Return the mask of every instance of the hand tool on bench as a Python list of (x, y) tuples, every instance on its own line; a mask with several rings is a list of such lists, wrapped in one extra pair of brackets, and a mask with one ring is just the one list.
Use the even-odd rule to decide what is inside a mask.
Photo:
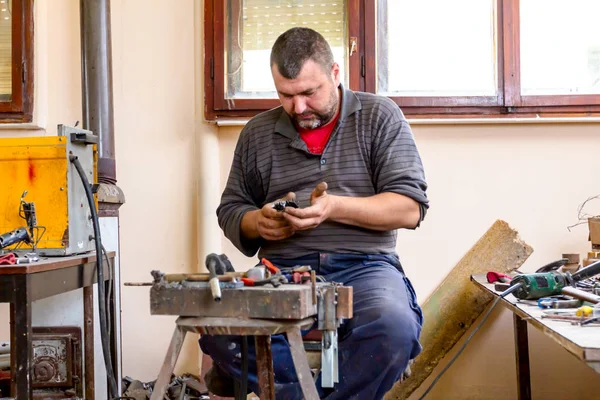
[(581, 306), (581, 300), (575, 298), (564, 296), (557, 296), (553, 297), (543, 297), (538, 300), (538, 306), (545, 309), (550, 308), (557, 309), (576, 308)]
[(506, 274), (493, 271), (489, 271), (486, 275), (486, 280), (487, 278), (488, 283), (493, 283), (497, 282), (508, 283), (512, 280), (511, 276)]
[(265, 266), (266, 270), (273, 275), (280, 274), (282, 274), (281, 273), (280, 269), (273, 265), (270, 261), (265, 258), (262, 258), (261, 260), (261, 264)]
[(522, 300), (534, 300), (546, 297), (562, 294), (574, 295), (563, 290), (571, 291), (575, 289), (573, 286), (578, 282), (596, 275), (600, 274), (600, 261), (598, 261), (572, 274), (569, 272), (562, 273), (557, 271), (553, 271), (540, 273), (522, 274), (517, 275), (511, 280), (510, 287), (519, 286), (512, 292), (515, 297)]
[(572, 287), (568, 286), (563, 288), (562, 289), (562, 294), (569, 295), (575, 297), (581, 300), (596, 304), (600, 302), (600, 296), (595, 295), (591, 293)]
[(287, 278), (281, 273), (280, 269), (273, 265), (270, 261), (265, 258), (261, 258), (261, 264), (267, 269), (265, 270), (269, 272), (270, 276), (262, 280), (258, 280), (251, 278), (246, 277), (241, 279), (245, 286), (262, 286), (270, 284), (275, 288), (280, 286), (280, 285), (288, 283)]
[(284, 284), (289, 283), (286, 277), (282, 275), (272, 275), (272, 276), (263, 280), (256, 280), (249, 278), (241, 278), (241, 280), (245, 286), (262, 286), (270, 284), (276, 288)]
[(28, 244), (34, 243), (33, 242), (26, 228), (25, 227), (21, 227), (14, 230), (0, 235), (0, 250), (11, 245), (16, 244), (22, 242)]
[(218, 275), (223, 275), (227, 272), (235, 272), (235, 271), (225, 254), (218, 255), (214, 253), (210, 253), (206, 258), (205, 262), (206, 266), (209, 271), (209, 284), (213, 298), (216, 302), (220, 301), (222, 295)]
[(17, 258), (15, 254), (13, 253), (10, 253), (0, 256), (0, 265), (12, 265), (17, 264)]

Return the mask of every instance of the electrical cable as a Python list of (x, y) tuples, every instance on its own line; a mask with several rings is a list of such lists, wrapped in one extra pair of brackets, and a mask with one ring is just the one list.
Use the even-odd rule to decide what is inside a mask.
[(522, 284), (517, 284), (510, 287), (499, 295), (495, 300), (482, 319), (475, 329), (472, 332), (461, 347), (456, 354), (451, 360), (437, 376), (431, 384), (427, 389), (421, 396), (418, 400), (423, 400), (430, 391), (435, 385), (440, 378), (450, 367), (462, 352), (476, 332), (477, 332), (486, 320), (499, 301), (503, 298), (509, 294), (513, 292), (522, 286)]
[(80, 163), (77, 156), (70, 155), (69, 159), (74, 165), (81, 179), (90, 209), (92, 218), (96, 251), (97, 279), (100, 329), (101, 341), (107, 375), (110, 397), (118, 397), (118, 393), (116, 381), (113, 369), (109, 347), (108, 339), (106, 335), (107, 330), (106, 307), (106, 298), (104, 284), (104, 278), (102, 262), (102, 246), (100, 233), (99, 220), (90, 184)]
[[(108, 286), (108, 291), (106, 295), (106, 304), (107, 324), (107, 328), (108, 342), (110, 343), (112, 342), (112, 338), (111, 334), (112, 328), (111, 322), (113, 317), (110, 310), (111, 310), (110, 303), (111, 303), (113, 283), (112, 281)], [(110, 262), (108, 258), (107, 251), (102, 243), (102, 250), (106, 264), (110, 267)]]

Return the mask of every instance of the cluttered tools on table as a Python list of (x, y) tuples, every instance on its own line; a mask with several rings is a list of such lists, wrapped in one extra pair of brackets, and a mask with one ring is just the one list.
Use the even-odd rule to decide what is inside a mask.
[(579, 266), (573, 271), (563, 268), (570, 259), (564, 258), (553, 262), (538, 269), (535, 273), (511, 275), (490, 271), (486, 275), (488, 283), (494, 283), (496, 291), (505, 291), (510, 290), (520, 303), (535, 305), (543, 309), (542, 318), (546, 319), (570, 322), (575, 325), (587, 326), (600, 325), (600, 260), (596, 260), (584, 267)]
[(273, 289), (285, 284), (310, 284), (316, 290), (316, 272), (308, 265), (299, 265), (282, 271), (265, 258), (257, 265), (244, 272), (235, 271), (231, 263), (225, 254), (218, 255), (213, 253), (206, 257), (206, 266), (209, 272), (205, 273), (185, 274), (164, 274), (159, 271), (151, 271), (155, 284), (164, 281), (172, 283), (179, 282), (183, 287), (210, 288), (214, 300), (218, 302), (222, 297), (222, 289), (233, 289), (243, 287), (256, 287), (270, 285)]
[(303, 320), (314, 317), (315, 328), (322, 332), (321, 353), (322, 386), (331, 388), (338, 380), (338, 344), (337, 329), (345, 319), (350, 319), (353, 315), (353, 292), (351, 286), (344, 286), (340, 283), (327, 281), (308, 265), (298, 265), (291, 268), (281, 268), (264, 258), (256, 265), (245, 271), (236, 271), (225, 254), (210, 254), (206, 258), (207, 273), (187, 274), (166, 274), (156, 270), (151, 272), (154, 279), (152, 283), (126, 283), (125, 286), (152, 286), (150, 293), (150, 310), (152, 315), (175, 315), (188, 317), (215, 318), (227, 318), (285, 320)]

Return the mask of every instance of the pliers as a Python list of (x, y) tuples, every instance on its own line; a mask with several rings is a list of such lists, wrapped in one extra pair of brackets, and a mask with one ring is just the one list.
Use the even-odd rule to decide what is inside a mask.
[(289, 283), (286, 277), (282, 275), (274, 275), (269, 278), (262, 280), (257, 281), (253, 279), (249, 278), (241, 278), (241, 280), (245, 286), (263, 286), (269, 284), (273, 285), (273, 287), (278, 287), (282, 284)]
[(262, 258), (261, 260), (261, 264), (264, 265), (267, 270), (273, 275), (280, 275), (281, 273), (280, 269), (274, 266), (270, 261), (265, 258)]
[(287, 278), (281, 274), (281, 271), (265, 258), (261, 258), (261, 262), (265, 267), (271, 274), (269, 278), (262, 280), (257, 281), (253, 279), (249, 278), (243, 278), (241, 279), (245, 286), (263, 286), (272, 283), (273, 287), (277, 287), (288, 282)]

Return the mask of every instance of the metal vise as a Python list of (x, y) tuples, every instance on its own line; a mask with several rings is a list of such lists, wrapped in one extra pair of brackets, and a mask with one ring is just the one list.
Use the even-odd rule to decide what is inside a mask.
[(321, 354), (321, 386), (327, 388), (333, 388), (335, 383), (339, 383), (338, 356), (338, 338), (337, 329), (345, 319), (353, 318), (353, 296), (352, 287), (348, 287), (334, 284), (330, 284), (318, 287), (318, 329), (322, 331)]

